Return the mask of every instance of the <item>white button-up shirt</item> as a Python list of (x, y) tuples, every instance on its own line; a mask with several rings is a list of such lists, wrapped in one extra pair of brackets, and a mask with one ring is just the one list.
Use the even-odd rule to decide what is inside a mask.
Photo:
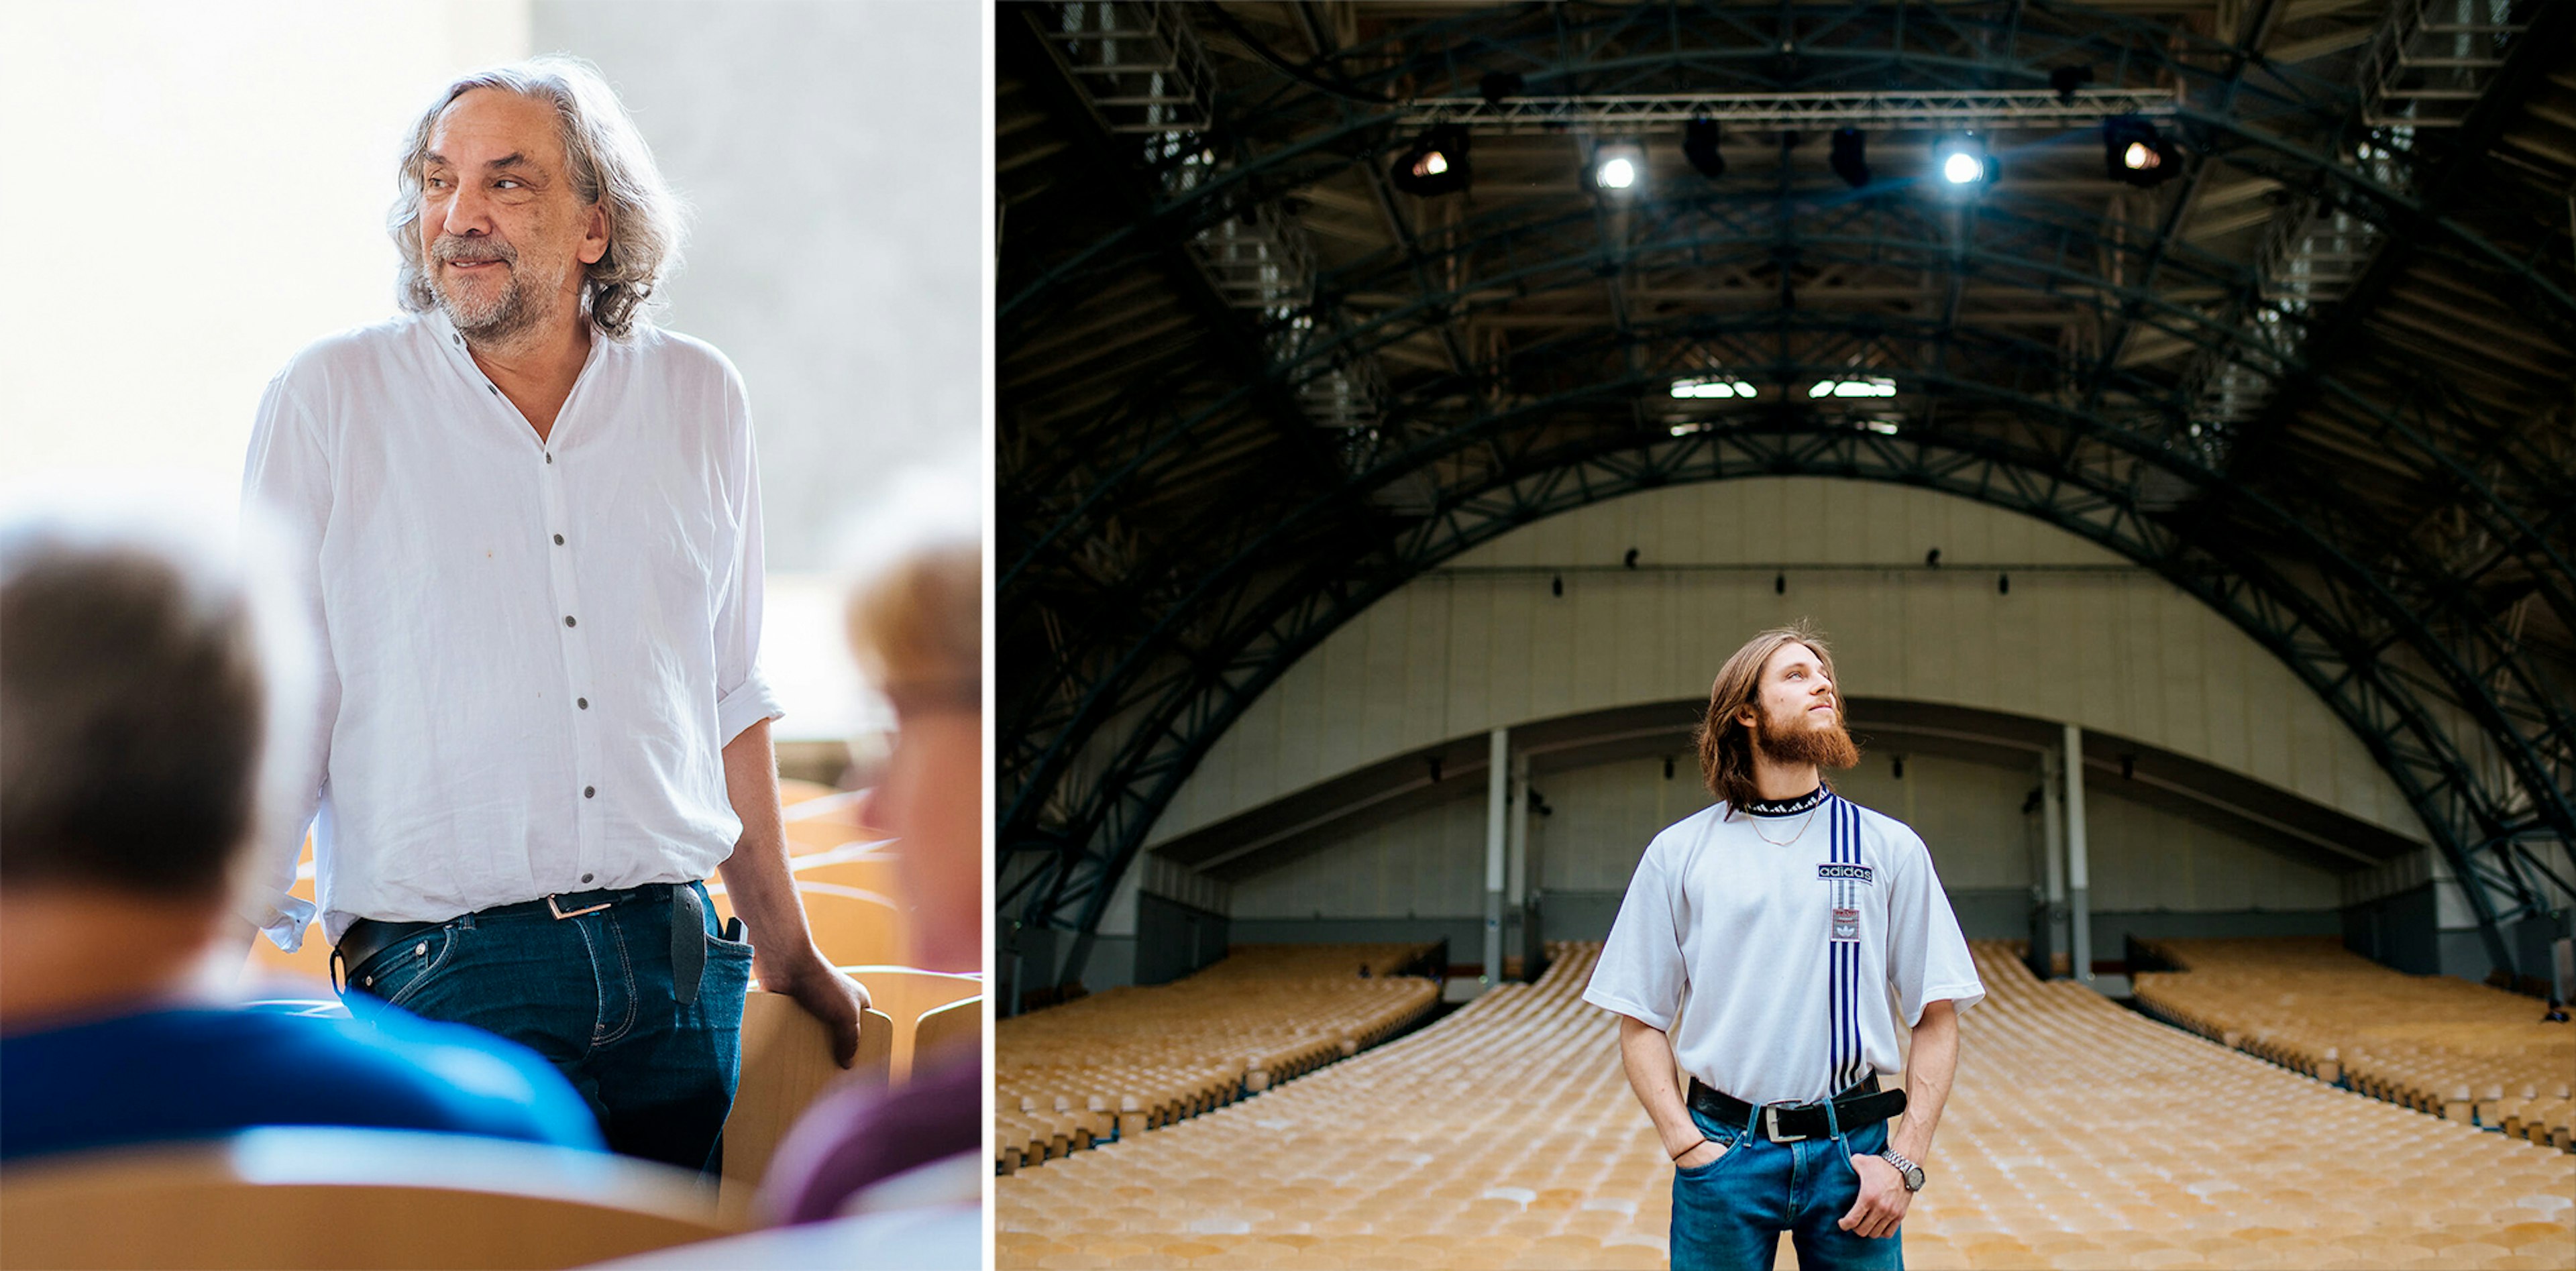
[(764, 561), (752, 434), (744, 390), (731, 363), (703, 342), (642, 326), (623, 343), (595, 332), (588, 358), (546, 441), (481, 371), (446, 318), (434, 311), (334, 336), (305, 349), (267, 386), (247, 459), (244, 501), (265, 506), (304, 539), (294, 581), (320, 645), (317, 781), (292, 834), (263, 845), (268, 933), (283, 949), (297, 948), (312, 907), (287, 896), (305, 821), (313, 812), (319, 911), (333, 943), (356, 918), (428, 922), (553, 894), (705, 878), (730, 854), (742, 830), (725, 788), (721, 748), (751, 724), (780, 713), (757, 667)]

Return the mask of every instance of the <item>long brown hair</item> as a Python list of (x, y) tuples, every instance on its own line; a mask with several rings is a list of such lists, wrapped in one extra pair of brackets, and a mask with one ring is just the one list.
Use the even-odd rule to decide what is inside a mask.
[(1804, 644), (1815, 652), (1828, 679), (1835, 680), (1837, 707), (1842, 699), (1829, 648), (1809, 620), (1801, 619), (1793, 624), (1760, 632), (1736, 651), (1722, 666), (1713, 684), (1708, 710), (1693, 737), (1707, 790), (1726, 801), (1733, 813), (1760, 799), (1753, 775), (1754, 731), (1736, 717), (1749, 706), (1759, 719), (1760, 676), (1771, 656), (1787, 644)]

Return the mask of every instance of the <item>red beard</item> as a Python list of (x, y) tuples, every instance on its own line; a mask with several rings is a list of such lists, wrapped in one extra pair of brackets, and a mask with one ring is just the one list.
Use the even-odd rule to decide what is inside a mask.
[(1822, 769), (1837, 770), (1853, 768), (1861, 761), (1858, 749), (1843, 725), (1837, 706), (1833, 722), (1826, 728), (1813, 727), (1802, 718), (1784, 725), (1765, 712), (1755, 738), (1758, 751), (1773, 762), (1783, 764), (1813, 764)]

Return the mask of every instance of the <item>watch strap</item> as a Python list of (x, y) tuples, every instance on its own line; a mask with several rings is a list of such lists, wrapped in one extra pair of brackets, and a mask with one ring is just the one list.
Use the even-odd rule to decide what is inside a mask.
[(1924, 1184), (1925, 1176), (1921, 1167), (1892, 1148), (1881, 1150), (1878, 1155), (1896, 1168), (1908, 1193), (1918, 1192)]

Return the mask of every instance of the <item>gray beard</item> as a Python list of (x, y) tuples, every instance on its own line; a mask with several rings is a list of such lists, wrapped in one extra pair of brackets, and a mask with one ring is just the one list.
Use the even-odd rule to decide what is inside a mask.
[(459, 333), (475, 343), (502, 343), (532, 327), (538, 316), (528, 302), (514, 263), (507, 284), (500, 294), (485, 302), (466, 301), (453, 294), (444, 286), (434, 282), (432, 289), (439, 307)]

